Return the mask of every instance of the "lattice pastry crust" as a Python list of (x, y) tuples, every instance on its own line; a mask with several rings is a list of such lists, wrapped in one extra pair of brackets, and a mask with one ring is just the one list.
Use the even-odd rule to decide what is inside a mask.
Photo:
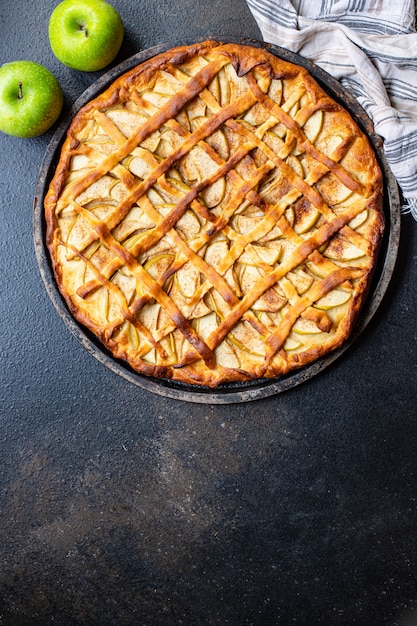
[(349, 336), (368, 287), (384, 225), (381, 207), (382, 176), (371, 146), (349, 114), (330, 98), (304, 69), (283, 61), (261, 48), (208, 41), (197, 45), (179, 47), (150, 59), (119, 78), (105, 92), (82, 108), (72, 121), (45, 202), (47, 241), (58, 285), (74, 317), (92, 331), (118, 359), (124, 359), (139, 373), (212, 387), (228, 382), (279, 376), (314, 361), (339, 346)]

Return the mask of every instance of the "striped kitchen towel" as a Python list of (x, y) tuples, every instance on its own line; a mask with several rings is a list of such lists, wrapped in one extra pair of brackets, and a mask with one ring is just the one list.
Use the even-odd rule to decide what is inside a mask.
[(374, 123), (375, 132), (383, 138), (385, 154), (392, 171), (397, 180), (404, 199), (403, 211), (412, 213), (417, 221), (417, 55), (416, 8), (413, 0), (247, 0), (248, 5), (261, 31), (264, 40), (297, 53), (311, 60), (341, 82), (360, 103)]

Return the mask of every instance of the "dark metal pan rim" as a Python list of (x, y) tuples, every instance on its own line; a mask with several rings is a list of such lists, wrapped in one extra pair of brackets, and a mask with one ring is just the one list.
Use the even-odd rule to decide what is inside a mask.
[[(58, 126), (46, 150), (40, 169), (35, 194), (33, 228), (35, 252), (42, 280), (53, 305), (68, 329), (88, 352), (111, 371), (138, 387), (159, 395), (181, 401), (209, 404), (225, 404), (242, 403), (268, 397), (291, 389), (319, 374), (347, 351), (369, 324), (382, 303), (393, 273), (399, 249), (401, 221), (400, 201), (398, 187), (385, 158), (381, 138), (374, 133), (373, 125), (364, 110), (348, 91), (335, 79), (308, 59), (275, 45), (248, 38), (208, 36), (204, 37), (170, 41), (139, 52), (104, 74), (88, 88), (76, 101), (69, 112)], [(119, 76), (141, 63), (175, 46), (202, 42), (207, 39), (264, 48), (280, 58), (303, 67), (322, 85), (330, 95), (347, 109), (368, 137), (373, 146), (384, 177), (384, 208), (386, 228), (373, 281), (366, 301), (351, 335), (340, 348), (310, 365), (279, 378), (222, 385), (215, 389), (200, 387), (168, 380), (154, 379), (135, 372), (129, 365), (114, 358), (99, 341), (96, 337), (74, 319), (56, 285), (45, 240), (46, 227), (43, 212), (43, 201), (49, 186), (69, 122), (81, 107), (104, 90)]]

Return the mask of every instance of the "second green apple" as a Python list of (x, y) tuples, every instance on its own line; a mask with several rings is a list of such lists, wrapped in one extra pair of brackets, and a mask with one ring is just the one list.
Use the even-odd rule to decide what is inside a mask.
[(120, 49), (124, 34), (123, 23), (120, 16), (114, 7), (104, 0), (63, 0), (52, 12), (49, 23), (49, 39), (52, 50), (56, 57), (65, 65), (73, 69), (84, 71), (96, 71), (102, 69), (111, 63)]

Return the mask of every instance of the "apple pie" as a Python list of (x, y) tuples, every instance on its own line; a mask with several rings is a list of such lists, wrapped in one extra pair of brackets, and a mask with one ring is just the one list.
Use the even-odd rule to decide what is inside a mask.
[(229, 382), (276, 378), (315, 361), (341, 345), (350, 334), (368, 290), (384, 228), (381, 172), (371, 144), (348, 112), (326, 93), (304, 68), (285, 61), (260, 47), (208, 41), (194, 45), (180, 46), (151, 58), (118, 78), (108, 89), (81, 108), (70, 124), (44, 204), (47, 227), (47, 243), (57, 284), (75, 320), (95, 334), (113, 356), (143, 375), (212, 388)]

